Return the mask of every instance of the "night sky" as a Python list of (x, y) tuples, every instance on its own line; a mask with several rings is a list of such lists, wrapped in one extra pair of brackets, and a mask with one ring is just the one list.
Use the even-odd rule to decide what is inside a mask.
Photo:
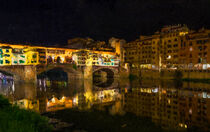
[(0, 0), (0, 40), (3, 42), (19, 43), (46, 44), (50, 45), (57, 44), (64, 45), (68, 39), (76, 37), (90, 37), (96, 40), (107, 40), (112, 37), (122, 38), (128, 41), (134, 40), (140, 36), (138, 35), (149, 35), (160, 29), (162, 26), (172, 24), (187, 24), (190, 28), (195, 29), (203, 27), (210, 28), (210, 0)]

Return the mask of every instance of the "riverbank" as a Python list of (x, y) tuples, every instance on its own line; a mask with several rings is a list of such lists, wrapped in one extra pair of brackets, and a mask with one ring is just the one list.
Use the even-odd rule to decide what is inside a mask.
[(190, 82), (197, 83), (206, 83), (210, 84), (210, 79), (189, 79), (185, 78), (187, 79), (182, 79), (182, 81)]
[(134, 69), (132, 70), (131, 71), (129, 77), (131, 79), (152, 79), (169, 80), (179, 80), (186, 81), (199, 82), (210, 83), (210, 70), (176, 70), (172, 69), (172, 70), (163, 69), (160, 71), (156, 70), (142, 69), (141, 71)]
[(122, 116), (120, 115), (110, 115), (108, 112), (95, 110), (83, 111), (81, 111), (77, 109), (67, 109), (63, 110), (60, 110), (55, 112), (49, 113), (45, 113), (44, 115), (50, 118), (55, 118), (68, 123), (72, 125), (69, 127), (64, 128), (61, 130), (59, 130), (59, 132), (66, 131), (77, 131), (98, 132), (139, 132), (137, 131), (146, 132), (151, 132), (155, 131), (158, 132), (162, 131), (160, 127), (155, 126), (155, 124), (150, 121), (150, 119), (138, 117), (132, 114), (128, 113)]
[(0, 132), (49, 132), (52, 130), (50, 126), (49, 127), (47, 118), (41, 116), (37, 113), (30, 111), (18, 108), (17, 106), (12, 106), (7, 99), (5, 99), (1, 94), (0, 97)]

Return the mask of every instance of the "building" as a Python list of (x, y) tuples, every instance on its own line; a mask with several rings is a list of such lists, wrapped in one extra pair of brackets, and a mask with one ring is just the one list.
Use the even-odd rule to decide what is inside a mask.
[(139, 61), (140, 68), (146, 68), (151, 69), (152, 67), (153, 61), (153, 57), (155, 57), (155, 54), (153, 54), (153, 36), (140, 36), (139, 47), (139, 59), (140, 63)]
[(180, 25), (176, 25), (174, 26), (167, 26), (162, 28), (160, 34), (160, 44), (159, 49), (160, 47), (161, 68), (177, 68), (179, 64), (179, 55), (181, 44), (181, 37), (184, 36), (189, 33), (189, 30), (186, 25), (182, 26)]
[(138, 67), (139, 65), (139, 60), (140, 62), (139, 55), (139, 50), (140, 52), (138, 42), (140, 40), (135, 40), (137, 41), (133, 41), (125, 44), (124, 43), (122, 52), (123, 54), (123, 58), (124, 58), (122, 63), (127, 63), (131, 66), (129, 67)]
[(90, 65), (97, 66), (119, 66), (120, 62), (119, 57), (114, 54), (116, 53), (107, 52), (97, 51), (83, 50), (79, 50), (81, 51), (73, 52), (72, 55), (72, 61), (78, 66), (92, 66)]
[(79, 66), (93, 65), (108, 66), (117, 66), (121, 63), (120, 62), (118, 55), (117, 56), (115, 52), (110, 52), (105, 50), (103, 51), (92, 50), (72, 49), (67, 48), (51, 47), (30, 46), (26, 45), (18, 45), (4, 44), (0, 44), (0, 65), (4, 66), (7, 65), (39, 65), (58, 64), (63, 63), (68, 64), (66, 63), (71, 64), (75, 63)]
[(38, 64), (39, 59), (38, 52), (36, 50), (32, 49), (28, 48), (30, 49), (18, 48), (13, 48), (9, 46), (4, 46), (0, 47), (0, 65), (34, 65)]
[(126, 64), (124, 63), (129, 63), (132, 68), (147, 69), (177, 69), (209, 69), (210, 67), (210, 30), (202, 29), (198, 31), (194, 31), (190, 30), (186, 25), (175, 25), (173, 26), (166, 26), (162, 28), (160, 32), (156, 32), (154, 35), (146, 36), (142, 36), (134, 41), (129, 42), (123, 45), (123, 49), (121, 51), (121, 57), (124, 59), (121, 59), (121, 63)]
[(76, 49), (92, 50), (101, 51), (114, 52), (114, 48), (109, 45), (104, 41), (96, 41), (90, 38), (75, 38), (73, 39), (69, 39), (68, 41), (68, 45), (66, 46), (67, 48)]
[(180, 47), (180, 51), (179, 60), (181, 68), (187, 69), (185, 68), (194, 69), (206, 69), (210, 68), (210, 47), (210, 30), (205, 29), (201, 29), (197, 32), (192, 32), (183, 37), (181, 37)]

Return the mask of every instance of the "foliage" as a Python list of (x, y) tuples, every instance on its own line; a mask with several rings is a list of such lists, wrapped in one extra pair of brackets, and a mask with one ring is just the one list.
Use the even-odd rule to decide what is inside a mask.
[(0, 132), (47, 132), (51, 131), (51, 127), (48, 124), (47, 118), (43, 117), (42, 117), (37, 113), (30, 111), (18, 108), (19, 107), (10, 105), (9, 101), (2, 96), (0, 94)]

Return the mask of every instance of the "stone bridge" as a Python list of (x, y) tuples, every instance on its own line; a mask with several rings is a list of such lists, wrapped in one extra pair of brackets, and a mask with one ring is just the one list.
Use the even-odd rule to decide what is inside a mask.
[(81, 78), (79, 79), (83, 78), (83, 73), (81, 69), (77, 69), (73, 68), (73, 65), (71, 64), (50, 64), (52, 65), (38, 66), (37, 67), (37, 75), (42, 74), (40, 73), (46, 72), (50, 70), (57, 69), (55, 68), (60, 68), (65, 72), (66, 72), (68, 76), (68, 80), (79, 78)]
[(93, 74), (98, 71), (106, 72), (109, 77), (113, 77), (114, 78), (119, 77), (119, 68), (117, 67), (103, 66), (86, 66), (84, 69), (84, 78), (87, 79), (91, 79), (93, 78)]
[(93, 66), (93, 70), (92, 73), (96, 72), (97, 71), (102, 71), (107, 73), (108, 74), (113, 74), (114, 79), (115, 77), (119, 77), (119, 67), (115, 67), (105, 66)]
[(57, 68), (61, 68), (64, 72), (66, 72), (68, 76), (68, 80), (75, 79), (83, 79), (81, 78), (88, 79), (93, 79), (93, 74), (97, 71), (102, 71), (107, 73), (107, 75), (112, 75), (113, 78), (118, 77), (119, 77), (119, 68), (117, 67), (99, 66), (87, 66), (83, 68), (73, 68), (73, 65), (71, 64), (52, 64), (50, 65), (36, 65), (38, 66), (32, 65), (20, 65), (4, 66), (0, 66), (0, 72), (5, 72), (10, 74), (13, 75), (14, 79), (14, 81), (33, 82), (36, 83), (37, 79), (37, 75), (42, 74), (40, 73), (46, 72), (53, 69)]
[(0, 66), (0, 72), (5, 72), (12, 75), (14, 79), (14, 81), (18, 81), (31, 82), (36, 82), (37, 78), (36, 66), (29, 66), (17, 65), (14, 65), (10, 66)]

